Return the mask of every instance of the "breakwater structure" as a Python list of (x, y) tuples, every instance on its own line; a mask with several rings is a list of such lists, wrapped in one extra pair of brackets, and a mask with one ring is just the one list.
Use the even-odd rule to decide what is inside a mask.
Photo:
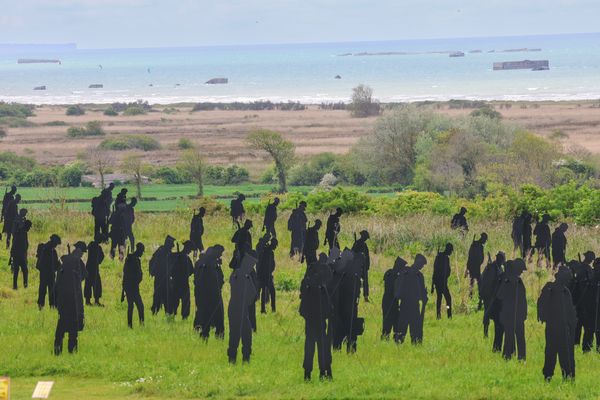
[(493, 70), (508, 70), (525, 69), (529, 69), (534, 71), (549, 70), (549, 60), (523, 60), (521, 61), (515, 61), (495, 62), (493, 65)]

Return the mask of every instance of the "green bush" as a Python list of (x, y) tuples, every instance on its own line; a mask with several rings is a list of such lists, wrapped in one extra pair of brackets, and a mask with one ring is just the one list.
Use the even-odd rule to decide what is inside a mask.
[(21, 104), (17, 103), (12, 103), (0, 102), (0, 117), (7, 117), (26, 118), (34, 115), (33, 113), (34, 107), (30, 105)]
[(181, 138), (178, 142), (178, 148), (182, 150), (185, 150), (194, 148), (194, 145), (190, 139), (186, 138)]
[(80, 116), (85, 114), (85, 109), (79, 105), (72, 105), (67, 108), (66, 113), (67, 116)]
[(472, 117), (484, 117), (492, 119), (502, 119), (502, 114), (498, 111), (497, 111), (490, 107), (484, 107), (475, 110), (470, 113), (471, 118)]
[(106, 134), (102, 127), (101, 122), (97, 121), (89, 121), (85, 127), (70, 127), (67, 131), (67, 136), (73, 138), (77, 138), (95, 136), (103, 136)]
[(23, 117), (10, 116), (6, 116), (4, 117), (0, 117), (0, 125), (7, 126), (12, 128), (29, 127), (35, 126), (36, 125), (32, 122)]
[(122, 151), (124, 150), (137, 149), (145, 151), (151, 151), (160, 149), (161, 147), (160, 143), (155, 139), (146, 135), (124, 135), (116, 138), (106, 139), (100, 143), (99, 147), (106, 150)]
[(146, 114), (146, 110), (143, 108), (139, 106), (135, 105), (127, 107), (123, 112), (123, 115), (128, 116), (133, 116), (142, 115)]
[(158, 180), (163, 182), (166, 184), (180, 184), (191, 183), (191, 179), (182, 171), (177, 168), (170, 167), (166, 166), (162, 166), (155, 169), (152, 176), (153, 180)]
[(44, 126), (66, 126), (67, 124), (67, 123), (63, 121), (58, 120), (56, 121), (51, 121), (44, 124)]
[(111, 106), (110, 106), (102, 113), (106, 116), (117, 116), (119, 115), (117, 111)]
[(58, 176), (58, 185), (62, 187), (77, 187), (81, 185), (81, 179), (84, 172), (84, 167), (78, 163), (73, 163), (75, 164), (68, 165), (60, 169)]
[(206, 167), (204, 172), (205, 176), (205, 183), (216, 185), (234, 185), (246, 182), (249, 180), (249, 173), (247, 169), (236, 165), (232, 165), (228, 167), (210, 165)]

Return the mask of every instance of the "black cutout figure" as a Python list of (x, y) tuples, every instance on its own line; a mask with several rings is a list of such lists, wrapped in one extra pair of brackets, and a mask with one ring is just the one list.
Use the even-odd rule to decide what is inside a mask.
[(21, 200), (21, 194), (16, 194), (14, 198), (8, 205), (4, 212), (4, 222), (3, 231), (6, 235), (6, 249), (10, 249), (12, 235), (15, 222), (19, 215), (19, 204)]
[(365, 261), (363, 264), (362, 281), (364, 302), (369, 302), (369, 280), (370, 258), (369, 250), (368, 246), (366, 242), (370, 237), (369, 232), (365, 230), (360, 232), (360, 236), (357, 240), (356, 238), (351, 250), (355, 253), (363, 253)]
[(504, 332), (500, 319), (500, 311), (502, 306), (501, 302), (497, 297), (497, 293), (504, 276), (504, 265), (506, 261), (504, 252), (499, 252), (493, 262), (489, 262), (482, 274), (479, 287), (479, 295), (483, 302), (484, 312), (483, 321), (484, 337), (488, 337), (488, 332), (491, 319), (494, 323), (494, 339), (492, 348), (494, 352), (501, 352)]
[(519, 360), (525, 360), (526, 356), (525, 325), (524, 323), (527, 318), (527, 309), (526, 290), (520, 275), (526, 268), (525, 262), (521, 259), (517, 259), (512, 261), (507, 261), (505, 274), (498, 290), (497, 297), (502, 303), (499, 317), (504, 330), (504, 338), (503, 357), (506, 359), (511, 359), (515, 352), (515, 340)]
[(573, 280), (571, 292), (576, 309), (577, 317), (577, 323), (574, 340), (576, 345), (581, 344), (581, 338), (583, 327), (585, 294), (588, 288), (588, 284), (593, 278), (593, 271), (592, 264), (596, 257), (594, 252), (590, 251), (585, 252), (583, 261), (573, 261), (567, 265), (571, 266), (571, 271), (573, 275)]
[(320, 244), (319, 235), (319, 231), (322, 225), (322, 220), (316, 219), (313, 226), (309, 227), (306, 231), (306, 236), (301, 262), (306, 261), (307, 266), (310, 266), (312, 263), (317, 262), (317, 254)]
[(26, 219), (27, 209), (22, 209), (18, 212), (20, 213), (20, 218), (17, 218), (13, 227), (13, 236), (9, 264), (11, 267), (13, 274), (13, 289), (18, 290), (18, 276), (20, 270), (22, 273), (24, 289), (28, 287), (28, 265), (27, 254), (29, 246), (28, 233), (32, 226), (31, 221)]
[(588, 282), (587, 287), (583, 296), (583, 322), (584, 332), (582, 344), (582, 348), (583, 352), (588, 352), (592, 350), (595, 335), (596, 341), (596, 350), (600, 353), (600, 258), (594, 259), (593, 268), (593, 273), (592, 277)]
[(575, 379), (574, 337), (577, 318), (571, 295), (568, 287), (573, 276), (567, 267), (561, 267), (555, 276), (555, 281), (547, 283), (542, 290), (537, 305), (538, 320), (546, 324), (545, 333), (546, 342), (545, 351), (545, 359), (543, 373), (545, 379), (549, 382), (554, 374), (557, 355), (564, 379)]
[(204, 340), (208, 340), (211, 328), (215, 327), (215, 337), (218, 339), (224, 339), (224, 308), (222, 294), (222, 289), (224, 282), (223, 272), (221, 267), (224, 248), (220, 245), (216, 245), (211, 247), (207, 248), (206, 252), (201, 255), (196, 263), (194, 273), (194, 290), (196, 310), (194, 322), (194, 328), (199, 331), (201, 336)]
[(193, 256), (196, 260), (198, 253), (204, 252), (204, 247), (202, 237), (204, 233), (204, 223), (203, 219), (206, 213), (206, 209), (204, 207), (200, 207), (197, 214), (195, 212), (192, 218), (190, 226), (190, 240), (194, 245), (194, 249)]
[(110, 255), (111, 259), (114, 259), (117, 249), (119, 253), (119, 260), (123, 261), (125, 253), (124, 251), (126, 239), (125, 222), (125, 215), (127, 207), (127, 204), (123, 202), (117, 203), (115, 201), (115, 209), (110, 218), (110, 225), (111, 223), (110, 234), (111, 242)]
[(169, 263), (169, 278), (170, 288), (167, 299), (167, 313), (173, 317), (177, 314), (181, 302), (181, 316), (184, 321), (190, 316), (190, 294), (189, 277), (194, 273), (194, 266), (189, 256), (195, 247), (191, 241), (185, 241), (182, 250), (175, 253), (172, 257), (172, 262)]
[(271, 201), (267, 206), (265, 212), (263, 224), (263, 232), (270, 234), (271, 237), (275, 238), (277, 237), (276, 233), (275, 224), (278, 216), (277, 213), (277, 207), (280, 203), (280, 199), (276, 196), (271, 204)]
[(49, 307), (55, 307), (55, 278), (56, 272), (60, 269), (61, 265), (56, 249), (61, 243), (61, 239), (57, 234), (52, 234), (48, 242), (38, 245), (36, 255), (37, 256), (36, 267), (39, 271), (39, 282), (38, 299), (37, 303), (40, 310), (44, 307), (45, 303), (46, 293), (48, 293)]
[(135, 207), (138, 201), (136, 197), (133, 197), (123, 210), (122, 214), (123, 226), (123, 232), (125, 239), (129, 239), (130, 249), (135, 248), (135, 237), (133, 231), (133, 225), (135, 222)]
[(452, 243), (447, 243), (443, 252), (438, 252), (434, 261), (432, 279), (431, 294), (433, 294), (435, 288), (436, 294), (436, 316), (438, 320), (441, 319), (441, 310), (442, 298), (445, 299), (447, 311), (447, 317), (452, 319), (452, 300), (448, 285), (448, 280), (450, 276), (451, 272), (450, 256), (452, 255), (454, 249)]
[(384, 277), (384, 291), (382, 301), (382, 308), (383, 322), (381, 340), (388, 340), (393, 328), (394, 340), (399, 339), (398, 321), (398, 315), (399, 301), (395, 294), (395, 284), (397, 279), (406, 267), (408, 262), (398, 256), (394, 263), (394, 267), (385, 272)]
[(250, 309), (253, 308), (258, 296), (256, 281), (256, 274), (254, 268), (257, 261), (249, 251), (240, 262), (239, 268), (233, 270), (229, 280), (231, 288), (231, 296), (228, 308), (229, 330), (229, 344), (227, 352), (229, 361), (232, 365), (236, 363), (238, 347), (241, 339), (242, 345), (242, 352), (243, 362), (249, 362), (252, 351), (252, 332), (254, 327), (251, 320)]
[[(276, 267), (275, 254), (275, 250), (278, 246), (278, 242), (276, 238), (271, 238), (265, 242), (260, 252), (259, 253), (257, 244), (257, 251), (258, 259), (256, 267), (257, 276), (258, 278), (261, 307), (261, 313), (266, 313), (266, 304), (270, 302), (272, 312), (276, 312), (276, 294), (273, 274)], [(269, 232), (266, 232), (265, 237), (269, 238)]]
[(141, 258), (145, 251), (145, 247), (143, 243), (137, 243), (136, 246), (135, 252), (127, 255), (123, 268), (122, 290), (121, 301), (123, 302), (126, 296), (127, 302), (127, 320), (129, 328), (133, 328), (133, 317), (134, 305), (137, 309), (140, 326), (144, 326), (144, 304), (140, 292), (139, 286), (142, 281), (143, 277), (141, 262)]
[(325, 238), (324, 245), (329, 245), (329, 249), (330, 251), (333, 247), (340, 248), (338, 237), (341, 229), (340, 222), (340, 218), (344, 210), (338, 207), (334, 213), (329, 215), (326, 226)]
[(551, 239), (552, 247), (552, 257), (553, 267), (556, 268), (561, 264), (566, 263), (566, 255), (567, 239), (565, 234), (568, 229), (568, 225), (565, 223), (561, 223), (555, 230), (552, 235)]
[(233, 225), (239, 229), (244, 218), (245, 214), (245, 210), (243, 204), (245, 197), (241, 192), (236, 199), (231, 200), (230, 205), (230, 216), (232, 217), (232, 221)]
[(93, 241), (88, 244), (88, 255), (86, 265), (87, 276), (84, 287), (84, 296), (86, 301), (86, 305), (91, 305), (91, 298), (94, 297), (96, 307), (97, 306), (102, 306), (100, 299), (102, 296), (102, 285), (100, 273), (100, 267), (105, 257), (103, 250), (99, 243), (95, 241)]
[(288, 220), (288, 229), (291, 233), (291, 240), (290, 257), (293, 257), (304, 252), (305, 241), (307, 232), (307, 217), (305, 212), (307, 205), (306, 201), (301, 201), (296, 209), (293, 210)]
[(126, 188), (122, 188), (120, 192), (117, 195), (115, 199), (114, 206), (116, 210), (120, 204), (126, 204), (127, 198), (128, 189)]
[[(473, 294), (473, 289), (476, 281), (479, 289), (481, 273), (481, 267), (485, 260), (484, 247), (488, 238), (487, 234), (485, 232), (480, 235), (480, 240), (473, 240), (469, 250), (465, 275), (470, 278), (470, 288), (469, 297), (471, 298)], [(479, 297), (478, 309), (481, 309), (482, 305), (482, 299)]]
[(549, 269), (550, 267), (550, 257), (551, 235), (550, 228), (548, 224), (550, 217), (548, 214), (544, 214), (541, 221), (537, 223), (533, 233), (536, 237), (536, 239), (534, 247), (538, 254), (536, 263), (537, 267), (540, 267), (541, 259), (545, 257), (546, 264), (546, 268)]
[[(4, 196), (3, 195), (2, 208), (0, 214), (0, 222), (4, 222), (6, 213), (8, 210), (10, 204), (14, 199), (14, 197), (17, 191), (17, 187), (13, 184), (10, 189), (11, 190), (6, 190)], [(4, 224), (2, 232), (0, 232), (0, 241), (2, 238), (2, 234), (5, 233), (5, 229), (8, 228), (10, 229), (10, 225)]]
[(455, 214), (452, 219), (451, 222), (451, 229), (456, 230), (457, 230), (463, 235), (467, 233), (469, 229), (468, 224), (466, 217), (467, 210), (465, 207), (461, 207), (459, 213)]
[(64, 256), (61, 259), (62, 264), (60, 269), (57, 274), (56, 285), (56, 304), (59, 316), (55, 333), (54, 350), (54, 354), (58, 356), (62, 353), (64, 335), (68, 332), (68, 349), (69, 353), (76, 352), (78, 347), (78, 332), (82, 331), (84, 327), (84, 306), (81, 285), (86, 276), (85, 266), (82, 260), (82, 256), (86, 249), (85, 243), (81, 242), (77, 242), (72, 253)]
[(428, 300), (427, 294), (427, 290), (421, 269), (427, 264), (426, 258), (422, 254), (417, 254), (413, 264), (410, 268), (404, 268), (395, 283), (395, 296), (399, 300), (398, 323), (398, 333), (397, 342), (403, 343), (410, 327), (411, 344), (418, 344), (422, 343), (423, 337), (423, 325), (426, 305)]
[(230, 268), (234, 269), (238, 267), (247, 252), (252, 250), (252, 238), (250, 230), (253, 226), (252, 220), (246, 220), (243, 227), (239, 228), (234, 234), (231, 240), (235, 245), (234, 253), (230, 262)]
[(308, 267), (307, 272), (301, 284), (300, 295), (300, 314), (305, 320), (305, 338), (303, 367), (305, 380), (310, 381), (313, 367), (314, 354), (316, 345), (320, 374), (320, 379), (332, 379), (331, 365), (332, 361), (330, 337), (327, 333), (328, 321), (333, 309), (327, 286), (332, 277), (331, 269), (327, 264), (327, 255), (321, 253), (319, 260)]
[(101, 191), (100, 195), (92, 199), (92, 214), (94, 218), (94, 240), (98, 242), (105, 243), (109, 240), (109, 232), (108, 225), (109, 227), (110, 210), (112, 203), (112, 190), (115, 185), (111, 183), (109, 186)]
[(529, 259), (532, 245), (531, 238), (532, 240), (532, 232), (531, 223), (532, 217), (530, 213), (526, 211), (522, 211), (522, 213), (513, 220), (511, 236), (513, 243), (513, 257), (518, 250), (520, 257), (525, 260)]
[(170, 265), (173, 261), (173, 251), (175, 239), (169, 235), (165, 239), (164, 244), (157, 249), (153, 255), (149, 263), (149, 272), (150, 276), (154, 277), (154, 285), (153, 302), (151, 308), (152, 314), (157, 314), (161, 307), (165, 305), (165, 311), (167, 311), (167, 302), (169, 295), (170, 284), (169, 283), (169, 277)]

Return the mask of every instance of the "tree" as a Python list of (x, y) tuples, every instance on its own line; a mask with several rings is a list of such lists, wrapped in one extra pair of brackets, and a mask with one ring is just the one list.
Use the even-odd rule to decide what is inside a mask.
[(136, 154), (129, 154), (123, 159), (122, 166), (123, 170), (132, 173), (135, 180), (136, 186), (137, 196), (138, 200), (142, 200), (142, 193), (141, 189), (142, 181), (142, 175), (145, 165), (140, 155)]
[(200, 152), (196, 149), (187, 149), (182, 155), (179, 161), (179, 166), (181, 170), (185, 171), (190, 177), (198, 186), (198, 196), (203, 196), (203, 186), (204, 164), (204, 160)]
[(114, 162), (114, 158), (111, 153), (102, 149), (96, 147), (92, 147), (87, 150), (86, 157), (87, 162), (89, 167), (93, 170), (99, 174), (101, 181), (101, 185), (104, 189), (105, 183), (104, 176), (108, 169)]
[(277, 132), (264, 129), (252, 132), (247, 136), (247, 140), (250, 146), (254, 149), (266, 152), (274, 161), (278, 179), (279, 187), (279, 192), (283, 193), (287, 192), (287, 173), (294, 162), (295, 158), (295, 147), (293, 143), (283, 138), (281, 134)]
[(351, 114), (354, 117), (363, 118), (371, 116), (379, 115), (380, 111), (380, 106), (378, 102), (372, 98), (373, 93), (372, 89), (368, 86), (361, 84), (353, 89), (352, 102), (350, 106)]

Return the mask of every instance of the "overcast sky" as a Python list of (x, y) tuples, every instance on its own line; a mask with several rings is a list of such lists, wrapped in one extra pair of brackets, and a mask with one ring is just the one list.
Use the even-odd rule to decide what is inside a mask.
[(0, 43), (52, 43), (75, 42), (81, 48), (116, 47), (156, 47), (201, 45), (353, 41), (519, 35), (526, 34), (579, 33), (599, 31), (600, 0), (310, 0), (0, 0)]

